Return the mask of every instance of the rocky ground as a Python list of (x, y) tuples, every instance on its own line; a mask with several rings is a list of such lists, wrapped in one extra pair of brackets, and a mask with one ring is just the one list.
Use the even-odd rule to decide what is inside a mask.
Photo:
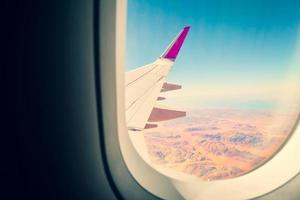
[(293, 124), (295, 120), (295, 115), (287, 114), (273, 114), (268, 111), (246, 110), (214, 109), (204, 109), (206, 110), (191, 111), (187, 112), (187, 117), (159, 123), (157, 128), (150, 129), (146, 130), (144, 134), (151, 160), (154, 164), (159, 165), (199, 177), (205, 180), (209, 180), (224, 179), (239, 176), (255, 168), (264, 162), (278, 149), (288, 136)]

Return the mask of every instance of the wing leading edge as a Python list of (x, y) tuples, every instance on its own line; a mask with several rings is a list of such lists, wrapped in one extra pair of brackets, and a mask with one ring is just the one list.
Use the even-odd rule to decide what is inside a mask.
[[(169, 83), (166, 83), (166, 78), (172, 66), (189, 31), (190, 27), (188, 26), (183, 28), (183, 29), (172, 42), (161, 56), (155, 62), (128, 72), (126, 72), (125, 82), (126, 116), (127, 125), (129, 130), (142, 130), (151, 127), (158, 127), (154, 124), (148, 124), (149, 121), (160, 121), (185, 116), (185, 112), (181, 111), (174, 111), (169, 109), (159, 108), (155, 108), (156, 101), (159, 99), (159, 93), (181, 88), (181, 86)], [(153, 118), (158, 115), (157, 119)]]

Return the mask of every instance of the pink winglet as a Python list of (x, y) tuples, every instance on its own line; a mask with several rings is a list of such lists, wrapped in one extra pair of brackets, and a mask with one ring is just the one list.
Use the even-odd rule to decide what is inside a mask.
[(191, 26), (185, 26), (181, 32), (170, 45), (167, 49), (163, 54), (161, 57), (164, 58), (169, 59), (173, 61), (175, 60), (184, 41), (189, 31), (190, 27)]

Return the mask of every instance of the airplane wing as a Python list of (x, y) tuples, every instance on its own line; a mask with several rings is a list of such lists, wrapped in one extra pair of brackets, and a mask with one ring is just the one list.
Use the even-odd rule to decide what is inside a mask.
[(181, 111), (175, 111), (168, 108), (155, 107), (156, 101), (162, 100), (165, 98), (159, 97), (159, 93), (182, 88), (181, 86), (174, 84), (166, 83), (166, 78), (172, 66), (187, 35), (190, 28), (188, 25), (181, 31), (168, 47), (164, 53), (155, 62), (125, 73), (127, 74), (125, 78), (126, 82), (125, 95), (126, 93), (126, 117), (127, 125), (129, 130), (138, 131), (143, 129), (156, 127), (156, 124), (148, 124), (148, 122), (153, 122), (171, 119), (183, 116), (185, 116), (185, 112)]

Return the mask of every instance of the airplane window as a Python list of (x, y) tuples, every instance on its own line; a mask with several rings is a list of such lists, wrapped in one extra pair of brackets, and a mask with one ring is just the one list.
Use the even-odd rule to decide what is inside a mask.
[(162, 1), (129, 0), (127, 15), (126, 54), (125, 97), (126, 120), (129, 136), (137, 152), (150, 166), (170, 176), (178, 174), (182, 177), (193, 177), (208, 181), (232, 178), (246, 174), (261, 166), (276, 154), (285, 144), (293, 132), (300, 110), (300, 95), (297, 88), (300, 83), (299, 49), (300, 7), (292, 3), (261, 1), (238, 1), (233, 4), (223, 1)]

